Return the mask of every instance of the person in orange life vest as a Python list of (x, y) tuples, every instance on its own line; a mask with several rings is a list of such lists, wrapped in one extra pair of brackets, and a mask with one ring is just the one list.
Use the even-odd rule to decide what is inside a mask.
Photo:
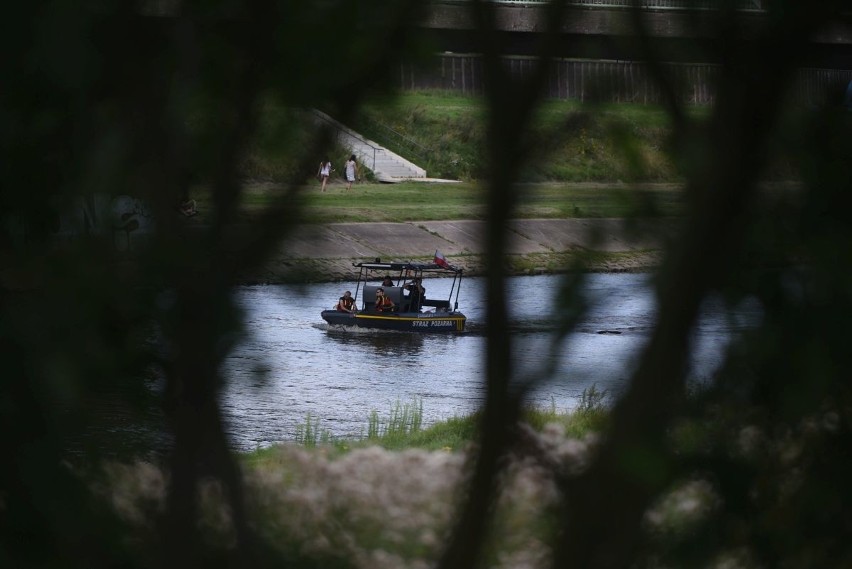
[(395, 304), (393, 302), (389, 297), (385, 296), (383, 288), (378, 288), (376, 291), (376, 299), (375, 306), (376, 310), (380, 312), (387, 311), (391, 311), (395, 308)]
[(344, 295), (340, 297), (337, 305), (336, 310), (344, 312), (354, 312), (356, 311), (354, 299), (351, 296), (351, 291), (345, 291)]

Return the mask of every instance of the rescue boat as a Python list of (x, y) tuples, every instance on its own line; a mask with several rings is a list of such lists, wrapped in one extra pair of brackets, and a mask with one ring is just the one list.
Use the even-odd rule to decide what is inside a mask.
[[(419, 333), (457, 333), (465, 331), (466, 316), (458, 310), (458, 299), (464, 269), (449, 265), (440, 254), (436, 254), (436, 263), (424, 264), (405, 262), (378, 262), (352, 264), (360, 270), (355, 292), (353, 296), (355, 309), (350, 312), (336, 309), (322, 310), (321, 317), (331, 326), (337, 328), (375, 329)], [(453, 281), (446, 299), (430, 299), (428, 288), (423, 298), (412, 292), (412, 284), (418, 281), (428, 285), (428, 278), (452, 277)], [(383, 289), (383, 294), (388, 297), (393, 305), (392, 309), (377, 307), (376, 301), (378, 289)], [(392, 285), (378, 284), (380, 278), (391, 275)]]

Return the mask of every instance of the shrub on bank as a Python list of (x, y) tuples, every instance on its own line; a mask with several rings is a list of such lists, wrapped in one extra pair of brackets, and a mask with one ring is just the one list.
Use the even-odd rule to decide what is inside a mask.
[[(420, 568), (433, 567), (440, 556), (470, 470), (471, 446), (452, 452), (407, 448), (396, 452), (374, 444), (335, 452), (332, 447), (306, 448), (292, 443), (245, 455), (243, 465), (247, 514), (252, 530), (263, 538), (262, 544), (293, 567)], [(775, 429), (760, 416), (717, 413), (678, 427), (671, 432), (672, 449), (696, 466), (682, 471), (645, 511), (641, 524), (650, 557), (664, 562), (671, 551), (692, 544), (730, 515), (759, 504), (769, 525), (788, 512), (799, 490), (808, 484), (805, 467), (820, 460), (820, 450), (835, 437), (842, 417), (832, 410), (806, 419), (794, 428)], [(577, 412), (558, 414), (554, 408), (529, 410), (517, 430), (522, 444), (516, 445), (502, 463), (486, 556), (488, 567), (542, 569), (552, 566), (552, 546), (560, 538), (554, 534), (563, 503), (554, 476), (573, 477), (587, 470), (600, 439), (594, 430), (574, 435), (571, 425), (605, 425), (604, 393), (586, 391)], [(109, 503), (129, 528), (130, 541), (144, 560), (157, 546), (156, 520), (165, 509), (168, 474), (162, 467), (146, 463), (108, 465), (96, 495)], [(222, 486), (208, 482), (199, 491), (201, 529), (212, 551), (226, 555), (234, 553), (235, 531)], [(721, 450), (727, 465), (752, 468), (762, 473), (753, 486), (745, 487), (734, 512), (727, 510), (725, 480), (713, 477), (702, 466)], [(749, 547), (712, 550), (712, 554), (695, 558), (707, 567), (751, 566)], [(828, 507), (842, 508), (842, 503), (800, 504), (813, 515)], [(821, 551), (812, 552), (814, 559), (821, 559)]]
[[(243, 463), (248, 511), (253, 529), (281, 556), (299, 566), (345, 566), (374, 569), (424, 568), (435, 565), (454, 517), (458, 496), (469, 473), (471, 453), (468, 436), (466, 450), (407, 448), (394, 451), (368, 442), (335, 453), (332, 446), (309, 448), (288, 443), (248, 455)], [(548, 544), (558, 497), (551, 465), (563, 464), (567, 472), (583, 468), (597, 440), (593, 434), (580, 438), (566, 435), (566, 428), (560, 423), (547, 423), (541, 432), (521, 424), (525, 444), (513, 452), (500, 479), (500, 496), (495, 514), (495, 533), (489, 548), (493, 568), (546, 567), (551, 556)], [(165, 469), (146, 463), (131, 465), (110, 465), (100, 495), (112, 504), (130, 527), (140, 549), (156, 536), (151, 531), (166, 502)], [(202, 526), (209, 544), (225, 553), (233, 547), (235, 532), (222, 487), (210, 483), (201, 490)], [(445, 422), (468, 429), (476, 418)], [(438, 425), (434, 432), (446, 431)]]

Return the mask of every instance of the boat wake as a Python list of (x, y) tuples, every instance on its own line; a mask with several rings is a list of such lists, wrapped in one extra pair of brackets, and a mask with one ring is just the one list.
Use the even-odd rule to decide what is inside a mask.
[[(507, 327), (510, 332), (520, 334), (545, 333), (557, 331), (557, 323), (547, 320), (524, 320), (510, 322)], [(585, 325), (581, 325), (574, 328), (572, 332), (574, 334), (619, 335), (627, 335), (646, 332), (651, 327), (639, 327), (635, 326), (621, 327), (612, 327), (602, 328)], [(472, 322), (468, 321), (466, 327), (466, 334), (477, 336), (485, 336), (487, 329), (487, 324), (480, 322)]]
[(413, 331), (370, 328), (363, 328), (356, 326), (334, 325), (325, 323), (313, 324), (315, 328), (326, 331), (333, 334), (344, 334), (349, 335), (354, 334), (364, 336), (378, 336), (405, 334), (413, 334)]

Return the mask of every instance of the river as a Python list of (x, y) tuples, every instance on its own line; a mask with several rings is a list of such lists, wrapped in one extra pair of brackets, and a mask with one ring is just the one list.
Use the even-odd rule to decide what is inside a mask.
[[(468, 317), (468, 331), (457, 335), (422, 335), (374, 331), (353, 332), (329, 329), (320, 317), (321, 310), (331, 308), (344, 290), (356, 291), (355, 283), (249, 286), (236, 289), (236, 300), (245, 312), (246, 338), (225, 362), (222, 371), (228, 381), (221, 400), (230, 439), (235, 450), (249, 450), (292, 438), (309, 415), (334, 436), (359, 436), (366, 431), (369, 415), (374, 409), (384, 418), (395, 404), (422, 400), (424, 425), (476, 410), (482, 401), (484, 338), (484, 279), (464, 279), (458, 308)], [(552, 364), (555, 373), (535, 384), (529, 403), (565, 411), (575, 408), (583, 391), (592, 385), (614, 397), (625, 387), (636, 355), (646, 341), (654, 324), (656, 305), (647, 274), (588, 274), (583, 289), (588, 309), (573, 333), (557, 345), (557, 352), (548, 352), (553, 307), (559, 303), (562, 277), (549, 275), (517, 277), (508, 280), (509, 297), (512, 301), (511, 320), (519, 378), (535, 377), (546, 364)], [(706, 302), (694, 338), (690, 376), (693, 381), (708, 381), (720, 364), (725, 349), (738, 330), (754, 325), (760, 318), (759, 306), (742, 305), (729, 312), (718, 299)], [(424, 282), (429, 298), (446, 298), (451, 280), (431, 279)]]

